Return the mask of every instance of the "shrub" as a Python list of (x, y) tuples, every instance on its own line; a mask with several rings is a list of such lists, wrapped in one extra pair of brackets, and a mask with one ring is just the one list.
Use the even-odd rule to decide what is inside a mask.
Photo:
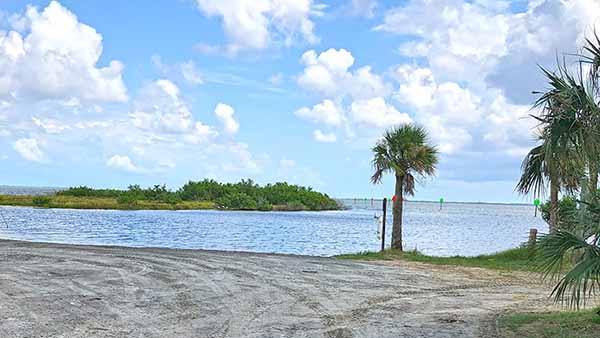
[(180, 196), (174, 193), (168, 193), (163, 195), (162, 195), (160, 199), (161, 202), (173, 205), (180, 203), (182, 200)]
[(123, 194), (117, 198), (117, 203), (131, 206), (136, 205), (139, 199), (139, 195), (138, 195), (134, 193), (128, 192)]
[(228, 209), (241, 210), (257, 210), (257, 202), (251, 197), (244, 193), (231, 193), (217, 200), (217, 204), (223, 207)]
[[(558, 209), (558, 228), (564, 230), (572, 230), (576, 227), (577, 223), (578, 211), (577, 201), (574, 197), (566, 196), (559, 200)], [(551, 203), (547, 202), (540, 206), (541, 215), (544, 220), (549, 223), (550, 219), (550, 204)]]
[(297, 200), (294, 200), (286, 204), (286, 209), (292, 211), (302, 211), (307, 209), (307, 207), (301, 202)]
[(35, 196), (32, 198), (32, 202), (34, 206), (41, 207), (45, 207), (49, 205), (51, 201), (51, 198), (47, 196)]
[(164, 185), (157, 185), (147, 188), (143, 188), (138, 185), (130, 185), (127, 190), (105, 189), (95, 189), (84, 186), (70, 188), (58, 193), (58, 195), (81, 197), (93, 197), (116, 198), (118, 203), (132, 205), (140, 201), (154, 201), (173, 205), (183, 201), (207, 201), (214, 202), (226, 208), (232, 209), (269, 211), (275, 208), (287, 210), (331, 210), (340, 208), (337, 202), (325, 194), (315, 191), (311, 188), (294, 185), (283, 182), (261, 186), (249, 179), (234, 183), (220, 183), (213, 180), (206, 179), (201, 181), (189, 181), (176, 191), (171, 191)]
[(273, 206), (272, 204), (268, 202), (268, 200), (262, 197), (258, 199), (257, 204), (257, 210), (262, 211), (271, 211), (273, 210)]

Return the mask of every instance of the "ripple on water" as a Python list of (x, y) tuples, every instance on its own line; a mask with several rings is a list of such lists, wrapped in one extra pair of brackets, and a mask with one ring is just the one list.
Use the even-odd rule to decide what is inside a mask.
[[(48, 209), (3, 207), (2, 211), (10, 227), (0, 229), (0, 237), (14, 239), (63, 243), (186, 248), (320, 255), (324, 256), (370, 250), (377, 250), (381, 246), (376, 234), (377, 228), (373, 216), (376, 211), (370, 208), (357, 208), (349, 210), (324, 212), (254, 212), (206, 210), (202, 211), (131, 211)], [(475, 255), (494, 252), (514, 247), (527, 240), (528, 230), (534, 226), (544, 233), (548, 226), (539, 218), (533, 218), (533, 207), (518, 205), (473, 204), (447, 203), (441, 212), (437, 203), (407, 202), (405, 208), (404, 223), (405, 249), (417, 249), (427, 254), (442, 255)], [(391, 214), (388, 218), (388, 245), (391, 229)]]

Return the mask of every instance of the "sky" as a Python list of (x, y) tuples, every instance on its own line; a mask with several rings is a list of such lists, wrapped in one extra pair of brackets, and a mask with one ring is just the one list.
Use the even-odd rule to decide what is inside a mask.
[(584, 40), (600, 23), (600, 3), (596, 0), (409, 0), (405, 1), (363, 0), (277, 0), (35, 1), (1, 0), (0, 5), (0, 172), (3, 184), (33, 186), (87, 186), (123, 188), (131, 184), (166, 184), (173, 189), (188, 181), (209, 178), (227, 182), (250, 178), (261, 184), (283, 181), (309, 186), (335, 197), (390, 197), (394, 190), (393, 176), (376, 185), (370, 184), (372, 147), (386, 129), (406, 122), (423, 125), (441, 154), (436, 177), (423, 179), (413, 199), (428, 200), (502, 202), (528, 202), (533, 198), (520, 196), (514, 192), (524, 154), (535, 144), (532, 135), (535, 123), (530, 117), (533, 91), (547, 88), (537, 65), (553, 69), (558, 54), (579, 52)]

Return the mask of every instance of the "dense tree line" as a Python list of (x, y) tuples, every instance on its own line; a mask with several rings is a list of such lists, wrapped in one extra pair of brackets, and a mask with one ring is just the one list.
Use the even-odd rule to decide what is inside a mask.
[(261, 186), (249, 179), (234, 183), (222, 183), (209, 179), (199, 181), (190, 181), (177, 190), (170, 190), (164, 185), (157, 185), (147, 188), (143, 188), (138, 185), (130, 185), (127, 190), (109, 189), (95, 189), (85, 186), (73, 187), (58, 193), (58, 195), (81, 197), (116, 198), (121, 203), (130, 204), (143, 200), (156, 201), (175, 204), (184, 201), (210, 201), (225, 209), (270, 211), (274, 209), (297, 210), (330, 210), (339, 209), (338, 203), (327, 195), (316, 191), (309, 187), (304, 187), (283, 182)]

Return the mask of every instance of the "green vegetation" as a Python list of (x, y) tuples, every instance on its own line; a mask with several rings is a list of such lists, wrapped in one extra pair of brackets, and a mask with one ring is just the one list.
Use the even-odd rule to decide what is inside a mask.
[(395, 197), (393, 201), (393, 216), (392, 239), (391, 248), (403, 251), (402, 236), (402, 223), (404, 194), (414, 196), (415, 190), (415, 182), (420, 178), (434, 175), (438, 160), (436, 147), (429, 145), (427, 132), (423, 127), (407, 124), (386, 130), (383, 136), (372, 149), (374, 158), (372, 162), (375, 171), (371, 178), (372, 183), (376, 184), (381, 182), (383, 175), (389, 173), (394, 174), (396, 179), (395, 190)]
[(222, 184), (210, 179), (198, 182), (190, 181), (176, 191), (168, 190), (165, 185), (158, 185), (148, 188), (143, 188), (138, 185), (129, 186), (127, 190), (109, 189), (95, 189), (83, 186), (79, 187), (73, 187), (49, 196), (0, 196), (0, 205), (29, 206), (56, 208), (102, 209), (137, 210), (144, 209), (173, 210), (212, 209), (217, 208), (235, 210), (255, 210), (266, 211), (277, 210), (281, 211), (288, 210), (294, 211), (307, 210), (333, 210), (341, 208), (337, 202), (325, 194), (314, 191), (310, 188), (284, 183), (269, 184), (265, 186), (259, 186), (251, 180), (243, 180), (238, 183), (233, 183)]
[[(548, 81), (548, 89), (541, 92), (533, 107), (538, 110), (533, 116), (538, 123), (537, 132), (538, 145), (529, 152), (522, 164), (522, 174), (516, 189), (523, 194), (533, 193), (538, 197), (550, 188), (550, 201), (541, 210), (550, 227), (550, 234), (541, 237), (536, 252), (537, 263), (544, 276), (558, 282), (552, 292), (555, 302), (567, 303), (571, 308), (579, 308), (582, 303), (600, 290), (600, 197), (598, 193), (598, 176), (600, 161), (600, 37), (595, 34), (595, 39), (587, 39), (580, 55), (576, 55), (576, 66), (572, 67), (566, 60), (558, 64), (558, 70), (554, 72), (541, 68)], [(559, 193), (570, 197), (559, 200)]]
[(509, 338), (519, 338), (523, 337), (534, 338), (598, 338), (600, 330), (600, 308), (597, 309), (573, 312), (533, 313), (520, 313), (507, 315), (500, 318), (498, 322), (500, 332), (502, 337)]
[[(557, 228), (565, 230), (572, 230), (576, 228), (577, 224), (576, 220), (577, 216), (578, 208), (578, 204), (577, 199), (573, 196), (565, 196), (559, 200), (558, 205), (556, 224)], [(540, 206), (541, 215), (544, 220), (549, 223), (550, 221), (550, 216), (551, 206), (548, 201)]]
[(398, 250), (387, 250), (383, 252), (364, 252), (356, 254), (348, 254), (335, 256), (340, 259), (365, 260), (397, 260), (401, 259), (411, 261), (439, 265), (449, 265), (486, 268), (500, 270), (511, 270), (534, 271), (535, 269), (532, 250), (525, 246), (513, 249), (494, 254), (471, 257), (453, 256), (455, 257), (438, 257), (425, 255), (416, 251), (403, 252)]
[(191, 210), (216, 209), (216, 204), (212, 202), (191, 202), (185, 201), (175, 204), (171, 204), (158, 201), (135, 201), (135, 203), (119, 203), (116, 198), (98, 197), (80, 197), (53, 195), (51, 196), (42, 196), (45, 198), (40, 199), (41, 196), (26, 196), (0, 195), (0, 205), (21, 206), (30, 206), (50, 208), (89, 209), (103, 209), (126, 210)]

